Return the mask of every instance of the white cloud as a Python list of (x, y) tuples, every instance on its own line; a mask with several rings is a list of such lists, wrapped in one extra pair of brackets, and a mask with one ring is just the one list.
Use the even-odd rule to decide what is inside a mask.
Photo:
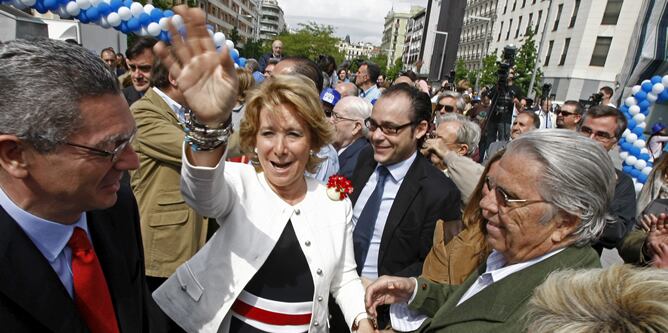
[(382, 37), (384, 18), (392, 7), (397, 11), (408, 10), (411, 4), (427, 7), (427, 0), (336, 0), (332, 1), (310, 0), (278, 0), (279, 4), (284, 11), (286, 22), (291, 28), (297, 28), (298, 24), (313, 21), (319, 24), (331, 25), (335, 27), (335, 35), (342, 38), (349, 34), (352, 42), (364, 41), (379, 45)]

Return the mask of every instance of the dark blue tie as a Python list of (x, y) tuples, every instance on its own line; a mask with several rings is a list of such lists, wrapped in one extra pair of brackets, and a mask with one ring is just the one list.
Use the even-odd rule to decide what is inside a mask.
[(378, 175), (376, 187), (366, 203), (357, 221), (353, 234), (354, 251), (358, 274), (361, 274), (368, 252), (379, 210), (384, 189), (385, 181), (390, 171), (385, 166), (378, 166)]

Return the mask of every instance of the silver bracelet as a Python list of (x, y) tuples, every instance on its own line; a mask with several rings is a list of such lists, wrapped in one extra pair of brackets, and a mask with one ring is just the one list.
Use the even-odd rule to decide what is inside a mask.
[(184, 127), (185, 135), (185, 142), (188, 143), (193, 151), (209, 151), (217, 148), (227, 143), (229, 137), (233, 132), (233, 128), (231, 116), (229, 117), (227, 121), (216, 127), (210, 127), (198, 121), (194, 113), (190, 109), (186, 109), (184, 113), (185, 119)]

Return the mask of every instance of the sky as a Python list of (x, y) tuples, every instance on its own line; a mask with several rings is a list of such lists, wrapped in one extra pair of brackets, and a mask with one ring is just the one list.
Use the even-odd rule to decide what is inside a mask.
[(289, 27), (294, 29), (298, 28), (298, 23), (305, 23), (313, 21), (319, 24), (335, 26), (335, 35), (342, 38), (349, 34), (352, 42), (370, 42), (379, 47), (381, 41), (384, 23), (384, 18), (390, 9), (394, 6), (395, 11), (408, 11), (411, 5), (427, 6), (427, 0), (330, 0), (326, 1), (320, 0), (278, 0), (279, 6), (283, 9), (286, 23)]

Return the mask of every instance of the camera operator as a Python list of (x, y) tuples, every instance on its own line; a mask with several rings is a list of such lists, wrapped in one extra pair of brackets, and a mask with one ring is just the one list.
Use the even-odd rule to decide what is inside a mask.
[(602, 95), (600, 104), (603, 105), (611, 106), (612, 107), (616, 107), (611, 101), (612, 95), (614, 94), (614, 90), (610, 87), (609, 86), (605, 86), (601, 88), (600, 89), (599, 93)]

